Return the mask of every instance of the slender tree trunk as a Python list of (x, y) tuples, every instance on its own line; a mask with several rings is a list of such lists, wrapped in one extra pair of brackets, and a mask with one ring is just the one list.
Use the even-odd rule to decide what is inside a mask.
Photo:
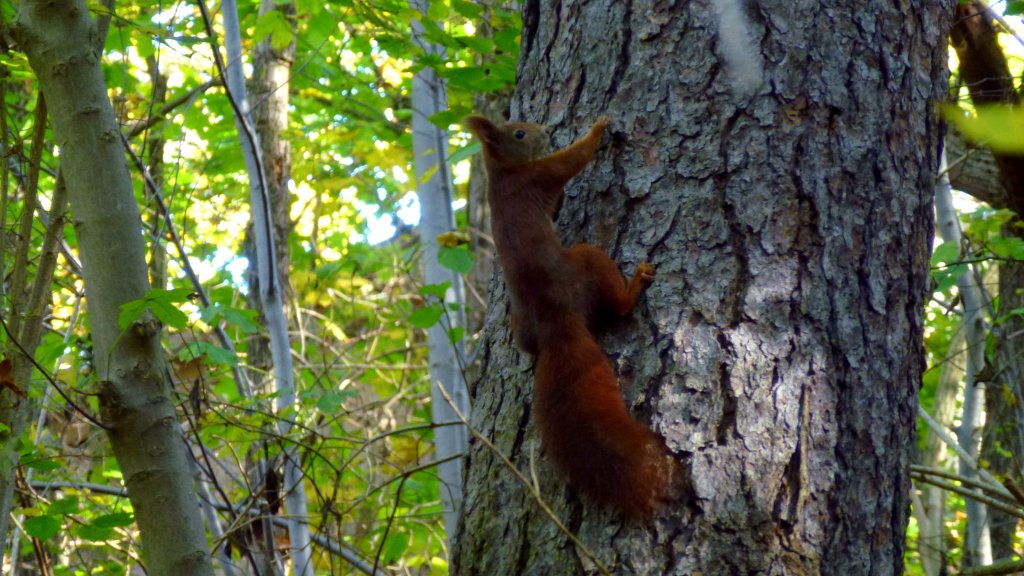
[[(531, 363), (511, 344), (503, 289), (493, 295), (482, 378), (474, 388), (474, 425), (528, 476), (535, 474), (542, 497), (604, 565), (619, 574), (898, 574), (902, 570), (916, 404), (924, 358), (921, 342), (932, 230), (932, 193), (942, 132), (936, 105), (946, 94), (946, 31), (952, 4), (920, 0), (905, 3), (759, 0), (721, 14), (712, 3), (526, 2), (518, 89), (511, 116), (552, 125), (559, 147), (579, 137), (599, 114), (611, 117), (609, 132), (594, 164), (569, 186), (557, 225), (566, 244), (586, 241), (606, 248), (627, 272), (644, 261), (655, 263), (657, 277), (631, 317), (601, 341), (616, 365), (623, 393), (635, 415), (663, 435), (693, 487), (650, 522), (626, 522), (573, 493), (545, 457), (530, 419)], [(469, 450), (465, 515), (452, 566), (458, 574), (581, 574), (593, 566), (537, 506), (523, 486), (479, 440)], [(724, 19), (744, 32), (726, 43)]]
[[(291, 149), (290, 142), (283, 137), (289, 126), (290, 77), (295, 54), (294, 40), (282, 49), (274, 49), (269, 38), (258, 44), (253, 54), (253, 74), (250, 81), (253, 120), (265, 169), (270, 222), (274, 241), (275, 268), (285, 316), (289, 323), (294, 322), (287, 305), (291, 300), (289, 235), (292, 229), (290, 213)], [(250, 342), (249, 353), (254, 366), (253, 377), (255, 382), (264, 381), (259, 389), (268, 393), (271, 389), (270, 369), (273, 365), (269, 347), (270, 341), (264, 334), (256, 334)], [(264, 540), (256, 543), (266, 559), (276, 556), (273, 533), (281, 529), (269, 521), (269, 516), (280, 513), (265, 495), (261, 500), (262, 511), (268, 517), (262, 520)], [(255, 485), (266, 486), (268, 475), (284, 476), (280, 470), (280, 460), (259, 460), (254, 467)], [(263, 298), (258, 285), (268, 280), (258, 276), (255, 268), (250, 268), (248, 276), (250, 305), (264, 317)], [(271, 0), (260, 0), (260, 15), (277, 10), (294, 25), (295, 8), (293, 3), (277, 5)], [(250, 257), (255, 260), (255, 236), (250, 225), (247, 243), (252, 249)], [(302, 563), (310, 556), (307, 550), (296, 557)], [(251, 456), (258, 459), (263, 457), (263, 452), (257, 449)], [(287, 453), (293, 459), (298, 453), (292, 447)], [(287, 465), (294, 475), (295, 461)], [(294, 496), (290, 509), (295, 509)], [(311, 566), (296, 571), (311, 570)]]
[(159, 325), (151, 318), (141, 319), (122, 331), (117, 322), (121, 304), (141, 298), (149, 288), (140, 217), (99, 63), (95, 39), (97, 32), (84, 1), (60, 0), (53, 2), (21, 2), (13, 33), (28, 57), (48, 103), (72, 207), (88, 297), (88, 307), (100, 387), (101, 410), (139, 525), (148, 572), (153, 575), (212, 574), (212, 566), (192, 486), (187, 459), (171, 399), (159, 338)]
[[(225, 83), (236, 107), (236, 121), (247, 171), (250, 179), (250, 207), (252, 214), (252, 229), (260, 309), (266, 320), (274, 375), (275, 412), (292, 408), (296, 401), (294, 376), (284, 299), (287, 291), (278, 269), (278, 243), (287, 241), (287, 237), (276, 239), (274, 212), (282, 210), (279, 201), (276, 208), (272, 194), (276, 193), (280, 201), (287, 205), (287, 182), (290, 177), (290, 160), (284, 160), (278, 155), (289, 150), (280, 146), (280, 133), (270, 136), (275, 143), (271, 158), (266, 156), (250, 117), (251, 102), (248, 97), (242, 67), (241, 34), (236, 3), (232, 0), (226, 0), (223, 5), (227, 62)], [(294, 576), (308, 576), (313, 574), (308, 512), (300, 460), (295, 446), (286, 446), (283, 452), (282, 495), (287, 515), (292, 567)], [(276, 61), (266, 70), (260, 85), (265, 88), (274, 83), (273, 93), (266, 97), (279, 100), (268, 106), (269, 127), (287, 126), (287, 93), (280, 95), (278, 91), (287, 92), (287, 86), (279, 83), (289, 75), (280, 71), (281, 61)], [(286, 419), (279, 419), (278, 433), (287, 437), (293, 425)], [(284, 179), (271, 185), (269, 174)], [(265, 2), (260, 9), (270, 9), (273, 4)], [(268, 522), (264, 534), (269, 537), (271, 533)], [(265, 475), (270, 468), (260, 468)], [(269, 171), (267, 159), (273, 162)]]
[[(448, 145), (447, 131), (434, 126), (427, 118), (448, 108), (446, 87), (431, 67), (425, 67), (414, 75), (412, 92), (413, 110), (412, 124), (416, 179), (422, 217), (419, 226), (425, 285), (449, 284), (442, 303), (446, 311), (438, 323), (428, 329), (428, 342), (431, 385), (431, 410), (433, 423), (441, 425), (434, 432), (437, 459), (442, 460), (438, 467), (441, 500), (447, 534), (456, 532), (463, 496), (462, 473), (463, 463), (462, 456), (468, 444), (466, 426), (451, 424), (458, 421), (458, 414), (469, 417), (470, 407), (462, 368), (464, 352), (463, 340), (453, 341), (454, 330), (465, 330), (465, 289), (460, 275), (442, 266), (439, 260), (439, 236), (455, 231), (451, 172), (447, 161)], [(422, 24), (415, 19), (412, 24), (414, 42), (426, 52), (443, 56), (443, 49), (425, 40)], [(413, 0), (412, 5), (425, 16), (427, 9), (425, 0)]]
[[(162, 289), (167, 288), (168, 278), (167, 266), (168, 260), (168, 244), (164, 240), (165, 236), (161, 232), (165, 231), (165, 214), (160, 205), (151, 198), (152, 191), (146, 186), (147, 204), (151, 206), (150, 226), (153, 231), (153, 248), (150, 254), (149, 266), (151, 282), (154, 287)], [(165, 123), (158, 123), (150, 131), (146, 140), (148, 151), (147, 170), (158, 191), (164, 188), (164, 153), (166, 141), (164, 135)], [(151, 111), (159, 109), (166, 102), (167, 84), (166, 76), (162, 73), (157, 57), (152, 55), (147, 58), (147, 69), (152, 87), (152, 94), (150, 106)]]
[[(962, 321), (965, 338), (965, 367), (962, 410), (957, 435), (958, 443), (973, 460), (977, 460), (981, 442), (981, 434), (984, 424), (985, 386), (976, 378), (985, 365), (984, 317), (987, 306), (973, 267), (969, 268), (957, 278), (957, 285), (962, 304)], [(992, 556), (989, 530), (987, 523), (988, 511), (984, 504), (968, 498), (965, 503), (968, 519), (968, 528), (964, 545), (964, 563), (969, 566), (991, 564)], [(948, 179), (943, 178), (935, 194), (937, 228), (943, 241), (960, 244), (962, 239), (959, 220), (953, 205)], [(960, 460), (958, 473), (967, 478), (978, 478), (970, 463)]]
[[(941, 488), (919, 482), (917, 486), (921, 494), (920, 500), (915, 502), (914, 513), (919, 525), (918, 549), (926, 576), (941, 576), (946, 573), (947, 553), (945, 520), (946, 502), (946, 491)], [(963, 359), (966, 353), (964, 331), (958, 330), (949, 347), (949, 361), (943, 362), (931, 409), (931, 413), (936, 421), (948, 426), (953, 422), (957, 406), (957, 396), (964, 373)], [(935, 468), (945, 467), (948, 448), (930, 427), (926, 433), (925, 447), (918, 456), (918, 463), (924, 466)]]

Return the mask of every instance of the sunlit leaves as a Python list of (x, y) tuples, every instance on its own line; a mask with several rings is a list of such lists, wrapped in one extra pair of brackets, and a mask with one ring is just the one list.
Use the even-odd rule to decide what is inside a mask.
[(259, 16), (256, 24), (253, 42), (259, 42), (269, 37), (272, 47), (276, 50), (282, 50), (288, 46), (294, 38), (294, 33), (291, 25), (284, 13), (278, 10), (272, 10), (266, 12)]
[[(171, 8), (145, 0), (120, 6), (102, 58), (115, 109), (132, 146), (161, 178), (162, 194), (179, 239), (212, 304), (205, 306), (196, 299), (168, 227), (137, 172), (133, 172), (148, 247), (167, 262), (167, 285), (123, 306), (119, 318), (122, 328), (154, 319), (163, 323), (179, 415), (190, 417), (188, 442), (200, 442), (213, 463), (237, 478), (253, 457), (280, 454), (285, 441), (276, 436), (281, 415), (294, 422), (307, 482), (320, 488), (309, 505), (324, 534), (341, 533), (334, 521), (359, 528), (344, 529), (365, 559), (381, 551), (381, 562), (437, 575), (446, 572), (437, 471), (429, 468), (432, 446), (425, 329), (447, 324), (445, 317), (460, 312), (444, 301), (449, 285), (419, 287), (422, 250), (414, 230), (418, 210), (411, 150), (411, 77), (421, 67), (433, 68), (447, 84), (449, 108), (430, 119), (447, 129), (473, 110), (474, 98), (483, 92), (509, 90), (514, 83), (520, 24), (517, 11), (467, 0), (430, 1), (425, 16), (403, 1), (357, 2), (296, 2), (294, 18), (272, 10), (260, 16), (257, 2), (240, 3), (246, 71), (252, 71), (256, 43), (269, 39), (274, 48), (295, 41), (295, 64), (278, 89), (290, 96), (288, 125), (282, 133), (291, 150), (290, 227), (280, 240), (291, 256), (288, 299), (299, 403), (276, 413), (271, 373), (258, 359), (263, 334), (245, 278), (249, 188), (232, 109), (220, 84), (196, 90), (216, 75), (208, 38), (193, 4)], [(88, 311), (73, 315), (73, 303), (84, 293), (81, 279), (64, 267), (53, 289), (54, 330), (47, 332), (37, 356), (58, 375), (59, 383), (89, 414), (99, 411), (96, 365), (85, 324)], [(113, 549), (132, 534), (125, 499), (92, 494), (25, 510), (30, 533), (49, 538), (55, 526), (79, 546), (83, 540)], [(67, 449), (61, 430), (46, 428), (38, 445), (25, 433), (18, 463), (40, 478), (67, 480), (86, 461), (90, 481), (119, 485), (121, 472), (101, 441)], [(440, 263), (458, 273), (470, 272), (478, 255), (464, 233), (454, 232), (441, 239)], [(8, 94), (9, 117), (23, 134), (31, 127), (31, 100)], [(428, 54), (411, 41), (412, 21), (421, 20), (444, 53)], [(461, 148), (458, 133), (441, 153), (458, 164), (480, 149), (476, 142)], [(14, 81), (30, 76), (21, 54), (13, 52), (0, 59)], [(231, 501), (246, 502), (251, 486), (227, 480), (222, 487)], [(152, 66), (167, 79), (166, 100), (155, 101)], [(256, 394), (245, 395), (235, 373), (252, 376)], [(451, 342), (473, 341), (462, 327), (447, 332)], [(167, 140), (161, 158), (150, 158), (156, 135)], [(113, 552), (90, 566), (75, 565), (83, 571), (104, 569)], [(40, 399), (45, 388), (36, 374), (29, 392)], [(77, 245), (74, 227), (67, 225), (67, 242), (73, 252)], [(42, 175), (41, 190), (52, 189), (52, 176)], [(8, 206), (8, 222), (17, 222), (19, 210)], [(233, 340), (234, 354), (218, 339), (223, 335)], [(64, 404), (48, 405), (52, 413), (63, 414)], [(59, 164), (48, 149), (47, 169)], [(397, 514), (390, 530), (383, 529), (392, 512)], [(394, 224), (395, 238), (379, 233)], [(455, 221), (467, 220), (459, 203)], [(91, 438), (102, 439), (102, 431), (90, 428)], [(262, 97), (252, 94), (254, 111)], [(166, 101), (178, 103), (162, 114)]]
[(147, 310), (167, 327), (182, 329), (186, 328), (188, 323), (188, 316), (178, 308), (178, 305), (189, 300), (193, 292), (185, 287), (171, 290), (157, 289), (151, 290), (141, 299), (128, 302), (122, 305), (118, 321), (123, 331), (134, 322), (140, 319)]
[(1024, 153), (1024, 109), (1002, 105), (989, 105), (976, 108), (973, 115), (957, 107), (948, 107), (945, 111), (945, 117), (954, 124), (968, 139), (988, 147), (997, 152), (1016, 153)]
[(956, 283), (956, 279), (966, 270), (966, 265), (960, 262), (960, 245), (956, 242), (945, 242), (933, 250), (931, 261), (932, 275), (935, 290), (939, 292), (946, 291)]

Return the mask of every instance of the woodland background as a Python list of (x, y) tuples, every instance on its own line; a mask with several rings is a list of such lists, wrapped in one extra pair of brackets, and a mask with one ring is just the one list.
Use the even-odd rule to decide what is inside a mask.
[[(431, 412), (472, 379), (494, 262), (474, 145), (460, 129), (458, 119), (476, 110), (500, 118), (515, 82), (521, 23), (518, 4), (467, 0), (283, 2), (171, 4), (138, 0), (129, 4), (93, 3), (87, 7), (100, 24), (101, 65), (143, 224), (150, 291), (120, 307), (119, 326), (125, 331), (152, 316), (161, 322), (173, 399), (219, 570), (284, 571), (299, 531), (282, 512), (282, 488), (301, 478), (310, 525), (303, 573), (447, 574), (454, 493), (449, 489), (465, 434), (457, 414)], [(929, 363), (919, 393), (925, 418), (920, 420), (912, 518), (907, 537), (907, 573), (935, 575), (1002, 561), (1006, 573), (1019, 568), (1019, 519), (1024, 517), (1020, 381), (999, 376), (1020, 363), (1012, 343), (1024, 333), (1022, 285), (1011, 280), (1024, 256), (1024, 240), (1014, 224), (1013, 155), (1024, 152), (1022, 116), (999, 108), (977, 115), (975, 105), (1015, 102), (1022, 69), (1021, 0), (991, 6), (961, 2), (952, 34), (955, 47), (990, 42), (984, 54), (951, 49), (950, 119), (955, 126), (946, 149), (953, 194), (937, 179), (937, 231), (925, 343)], [(12, 493), (3, 568), (5, 574), (141, 574), (136, 514), (124, 493), (121, 468), (95, 418), (101, 412), (99, 364), (90, 332), (76, 232), (65, 212), (60, 151), (33, 70), (14, 33), (3, 35), (0, 135), (4, 153), (0, 189), (0, 275), (3, 279), (2, 439), (11, 463), (0, 475)], [(272, 225), (294, 382), (282, 389), (267, 372), (271, 333), (250, 263)], [(245, 133), (259, 134), (268, 189), (268, 221), (252, 220)], [(414, 134), (427, 137), (419, 156), (441, 155), (443, 162), (414, 162)], [(249, 79), (247, 99), (227, 75), (232, 65)], [(2, 20), (9, 25), (26, 6), (4, 2)], [(243, 101), (254, 112), (250, 126), (238, 126), (238, 107)], [(993, 149), (966, 146), (960, 130)], [(233, 56), (230, 39), (237, 34), (241, 60)], [(431, 370), (448, 388), (431, 388)], [(104, 263), (117, 275), (120, 261)]]

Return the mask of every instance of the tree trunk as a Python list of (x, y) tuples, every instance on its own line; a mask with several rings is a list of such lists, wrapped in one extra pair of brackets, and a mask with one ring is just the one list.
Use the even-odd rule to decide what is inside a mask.
[[(425, 285), (449, 284), (440, 303), (445, 307), (445, 313), (428, 331), (427, 337), (431, 386), (431, 420), (437, 427), (434, 431), (435, 452), (438, 460), (439, 493), (447, 535), (455, 533), (462, 502), (462, 456), (468, 444), (466, 426), (453, 424), (461, 416), (470, 417), (470, 407), (463, 370), (464, 340), (453, 341), (451, 334), (465, 328), (465, 290), (461, 275), (443, 266), (439, 260), (440, 249), (439, 236), (456, 230), (453, 202), (452, 178), (448, 160), (448, 133), (429, 122), (431, 116), (448, 108), (446, 86), (432, 68), (424, 67), (415, 74), (412, 81), (412, 133), (415, 170), (421, 214), (419, 227)], [(418, 20), (412, 20), (413, 42), (427, 53), (443, 58), (443, 48), (425, 39), (423, 24)], [(426, 0), (414, 0), (409, 4), (425, 16), (427, 12)]]
[(112, 447), (119, 463), (140, 530), (149, 575), (213, 574), (209, 553), (192, 488), (192, 480), (169, 389), (159, 338), (159, 326), (152, 318), (136, 321), (124, 331), (117, 325), (121, 304), (141, 298), (149, 288), (140, 217), (99, 63), (99, 52), (95, 46), (96, 29), (85, 3), (78, 0), (34, 1), (21, 2), (13, 32), (36, 74), (48, 104), (74, 218), (88, 299), (88, 307), (100, 387), (99, 400)]
[[(977, 473), (971, 463), (977, 460), (984, 425), (985, 385), (977, 379), (985, 364), (985, 318), (988, 307), (974, 267), (968, 266), (966, 270), (957, 277), (956, 282), (961, 302), (962, 322), (966, 343), (964, 384), (960, 423), (956, 430), (958, 443), (969, 458), (959, 460), (959, 475), (977, 481)], [(965, 509), (968, 520), (963, 549), (963, 566), (989, 565), (993, 559), (987, 522), (988, 510), (984, 504), (973, 499), (965, 499)], [(936, 188), (935, 197), (936, 226), (942, 240), (960, 245), (963, 238), (957, 213), (954, 208), (948, 179), (943, 177)]]
[[(644, 261), (655, 263), (658, 275), (630, 318), (601, 340), (618, 370), (622, 391), (635, 416), (663, 435), (694, 487), (650, 522), (627, 522), (575, 495), (541, 450), (530, 416), (531, 362), (511, 344), (503, 287), (492, 296), (481, 379), (474, 388), (474, 425), (528, 477), (535, 474), (542, 497), (601, 562), (615, 572), (645, 574), (898, 574), (902, 569), (916, 403), (924, 359), (921, 343), (932, 229), (932, 187), (938, 166), (941, 125), (935, 111), (946, 92), (945, 34), (952, 5), (918, 0), (903, 4), (761, 0), (720, 26), (720, 13), (707, 3), (527, 2), (524, 8), (519, 88), (513, 100), (513, 118), (550, 124), (560, 147), (581, 136), (598, 115), (613, 119), (597, 161), (569, 186), (557, 226), (565, 244), (587, 241), (606, 248), (625, 272)], [(454, 574), (573, 574), (589, 572), (591, 565), (538, 507), (522, 484), (477, 440), (469, 449), (464, 520), (453, 555)], [(746, 25), (747, 47), (723, 40), (722, 29)]]
[[(283, 136), (289, 123), (290, 77), (295, 51), (294, 40), (280, 50), (274, 48), (269, 38), (259, 44), (255, 53), (252, 97), (253, 115), (259, 150), (252, 150), (240, 118), (236, 121), (246, 153), (247, 168), (251, 181), (252, 224), (250, 228), (257, 266), (249, 270), (250, 294), (260, 296), (256, 308), (266, 322), (270, 338), (262, 343), (268, 344), (273, 368), (277, 411), (295, 404), (294, 376), (287, 326), (289, 320), (287, 304), (291, 296), (289, 273), (290, 267), (289, 234), (291, 229), (289, 184), (291, 179), (290, 143)], [(288, 535), (291, 546), (292, 573), (298, 576), (312, 576), (313, 568), (307, 505), (298, 450), (293, 446), (285, 446), (281, 476), (284, 484), (282, 492), (289, 525)], [(226, 35), (231, 93), (240, 102), (247, 101), (240, 65), (240, 32), (237, 28), (237, 9), (233, 2), (224, 6), (225, 14), (230, 10), (233, 23)], [(260, 0), (260, 15), (279, 9), (294, 28), (294, 3), (276, 4), (268, 0)], [(259, 462), (256, 468), (263, 486), (266, 474), (275, 473), (272, 462)], [(251, 350), (257, 352), (256, 361), (265, 364), (267, 348), (254, 339)], [(286, 436), (292, 427), (286, 419), (278, 420), (278, 432)], [(264, 522), (264, 535), (271, 545), (272, 525)], [(270, 556), (275, 552), (272, 545), (264, 551)]]

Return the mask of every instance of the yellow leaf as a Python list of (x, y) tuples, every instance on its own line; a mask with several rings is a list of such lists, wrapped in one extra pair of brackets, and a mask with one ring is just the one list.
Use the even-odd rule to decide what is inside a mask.
[(976, 108), (973, 114), (966, 110), (958, 107), (947, 107), (944, 111), (946, 118), (953, 124), (970, 140), (976, 143), (990, 147), (994, 152), (1013, 153), (1024, 153), (1024, 109), (1001, 105), (989, 105)]

